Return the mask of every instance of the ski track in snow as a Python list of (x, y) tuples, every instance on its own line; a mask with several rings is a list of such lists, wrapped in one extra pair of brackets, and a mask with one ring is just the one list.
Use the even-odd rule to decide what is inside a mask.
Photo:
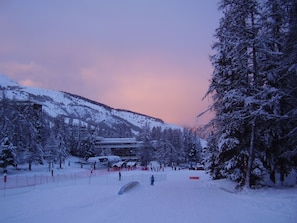
[[(100, 222), (109, 223), (119, 222), (123, 223), (140, 222), (169, 223), (182, 222), (186, 223), (197, 222), (225, 222), (232, 223), (238, 222), (243, 223), (272, 222), (297, 223), (297, 188), (275, 189), (244, 190), (236, 193), (229, 193), (220, 188), (232, 191), (234, 187), (233, 183), (226, 180), (213, 181), (202, 171), (194, 171), (184, 170), (174, 171), (166, 168), (165, 172), (135, 171), (122, 171), (122, 181), (118, 180), (116, 172), (101, 174), (88, 178), (84, 178), (73, 181), (54, 183), (21, 188), (0, 190), (0, 208), (1, 212), (0, 223), (50, 223), (81, 222), (96, 223)], [(140, 184), (122, 195), (117, 194), (120, 188), (130, 181), (139, 179)], [(149, 178), (153, 173), (156, 179), (154, 187), (150, 185)], [(189, 176), (199, 176), (200, 180), (190, 180)]]

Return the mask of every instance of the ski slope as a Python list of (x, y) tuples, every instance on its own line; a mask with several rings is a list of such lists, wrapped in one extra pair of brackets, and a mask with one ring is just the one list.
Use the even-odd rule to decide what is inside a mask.
[[(91, 176), (51, 183), (12, 189), (0, 190), (0, 223), (7, 223), (78, 223), (82, 222), (93, 223), (103, 222), (108, 223), (130, 223), (134, 222), (151, 223), (193, 223), (202, 222), (213, 223), (224, 222), (233, 223), (237, 222), (244, 223), (261, 223), (265, 222), (274, 223), (297, 223), (297, 187), (277, 189), (268, 188), (256, 190), (249, 190), (233, 193), (234, 184), (226, 180), (214, 181), (210, 180), (208, 175), (201, 171), (179, 170), (175, 171), (169, 168), (162, 172), (156, 172), (136, 170), (132, 171), (122, 171), (122, 181), (118, 180), (118, 172), (108, 172), (104, 170), (95, 170)], [(138, 181), (139, 185), (121, 195), (117, 194), (122, 186), (131, 181)], [(155, 178), (155, 185), (151, 187), (149, 178), (153, 174)], [(190, 180), (191, 176), (198, 176), (199, 179)], [(67, 173), (68, 169), (62, 169), (63, 173)], [(73, 168), (68, 171), (73, 173)]]

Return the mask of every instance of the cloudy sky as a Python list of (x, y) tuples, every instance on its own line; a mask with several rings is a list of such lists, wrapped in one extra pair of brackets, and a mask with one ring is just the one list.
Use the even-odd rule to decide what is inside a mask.
[(115, 108), (125, 109), (163, 119), (167, 122), (182, 125), (203, 124), (208, 121), (210, 114), (197, 120), (196, 115), (207, 109), (211, 99), (202, 100), (208, 88), (212, 71), (212, 67), (208, 56), (212, 54), (211, 46), (214, 41), (213, 35), (219, 23), (220, 15), (217, 9), (217, 0), (69, 0), (0, 0), (0, 73), (4, 74), (13, 80), (25, 85), (64, 91), (83, 96)]

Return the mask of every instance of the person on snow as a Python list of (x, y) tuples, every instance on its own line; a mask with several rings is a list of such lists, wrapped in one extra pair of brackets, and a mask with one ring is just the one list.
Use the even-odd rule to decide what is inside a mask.
[(154, 185), (154, 176), (152, 174), (151, 179), (151, 185)]

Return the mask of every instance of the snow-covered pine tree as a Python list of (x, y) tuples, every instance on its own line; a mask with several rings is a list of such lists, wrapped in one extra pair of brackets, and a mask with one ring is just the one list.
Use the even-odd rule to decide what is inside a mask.
[(89, 157), (92, 157), (96, 155), (95, 146), (95, 134), (94, 136), (95, 129), (89, 124), (88, 123), (87, 129), (87, 133), (86, 137), (87, 147), (85, 149), (85, 155), (84, 157), (86, 161)]
[(13, 166), (17, 165), (16, 164), (16, 161), (15, 146), (10, 142), (9, 141), (8, 137), (7, 137), (1, 142), (0, 147), (0, 166), (5, 168), (10, 165)]
[[(296, 137), (296, 38), (292, 37), (296, 35), (296, 1), (281, 0), (275, 1), (258, 1), (240, 0), (227, 1), (221, 0), (218, 7), (223, 11), (224, 15), (217, 30), (216, 35), (218, 42), (214, 44), (214, 48), (217, 52), (212, 58), (214, 69), (213, 77), (207, 95), (211, 95), (214, 101), (212, 108), (217, 116), (209, 124), (213, 126), (213, 133), (209, 139), (208, 167), (213, 177), (218, 178), (227, 177), (242, 183), (248, 187), (252, 184), (262, 183), (263, 175), (269, 173), (274, 179), (274, 172), (281, 173), (281, 181), (291, 169), (296, 157), (296, 147), (294, 143)], [(289, 139), (293, 140), (288, 148)]]
[(283, 37), (282, 41), (283, 45), (282, 48), (281, 65), (279, 70), (280, 76), (278, 83), (283, 95), (281, 102), (281, 112), (282, 118), (280, 121), (282, 136), (280, 142), (282, 147), (278, 154), (276, 169), (281, 175), (281, 180), (290, 172), (293, 167), (296, 169), (297, 165), (297, 37), (297, 0), (280, 0), (279, 4), (281, 5), (284, 12), (282, 22)]
[(193, 162), (198, 163), (196, 162), (201, 162), (202, 158), (202, 147), (200, 141), (200, 140), (195, 133), (192, 132), (192, 130), (186, 129), (184, 129), (183, 132), (183, 143), (184, 157), (185, 163), (189, 162)]
[(171, 143), (174, 148), (173, 161), (178, 165), (179, 163), (183, 163), (184, 161), (185, 154), (186, 154), (184, 150), (183, 137), (182, 131), (179, 129), (172, 129), (172, 138), (170, 140)]
[(156, 127), (153, 127), (151, 131), (151, 135), (152, 139), (154, 142), (155, 150), (156, 148), (155, 154), (156, 160), (157, 160), (162, 164), (168, 163), (167, 157), (166, 150), (162, 141), (162, 136), (163, 132), (160, 126)]
[(50, 134), (48, 135), (44, 149), (44, 159), (47, 161), (48, 165), (48, 170), (51, 171), (53, 164), (56, 163), (57, 159), (57, 153), (56, 155), (58, 145), (53, 131), (50, 131)]
[(239, 0), (227, 1), (223, 0), (219, 2), (219, 9), (223, 11), (224, 17), (221, 19), (219, 28), (216, 31), (216, 37), (218, 40), (213, 47), (218, 53), (211, 58), (214, 67), (214, 71), (212, 79), (207, 95), (212, 95), (213, 101), (212, 109), (215, 111), (216, 116), (211, 122), (215, 130), (209, 140), (209, 144), (212, 153), (208, 162), (212, 176), (216, 178), (228, 177), (238, 182), (243, 183), (245, 178), (245, 173), (248, 172), (246, 163), (250, 153), (252, 153), (250, 141), (252, 134), (252, 126), (250, 122), (251, 118), (250, 112), (247, 108), (249, 101), (245, 100), (251, 96), (251, 79), (256, 77), (256, 67), (254, 47), (257, 32), (255, 19), (258, 12), (256, 1), (244, 0)]
[(151, 132), (152, 136), (152, 139), (155, 140), (160, 141), (161, 139), (162, 134), (162, 130), (160, 126), (156, 127), (153, 127), (151, 131), (152, 133)]
[(67, 132), (67, 128), (66, 128), (64, 119), (61, 117), (56, 117), (53, 128), (52, 129), (56, 143), (54, 144), (58, 147), (54, 148), (56, 149), (55, 153), (56, 155), (56, 159), (59, 163), (59, 168), (62, 168), (62, 164), (69, 155), (69, 144), (66, 142), (69, 142), (69, 138), (68, 140), (70, 134)]
[(270, 174), (271, 180), (276, 183), (275, 173), (279, 173), (281, 177), (279, 181), (283, 182), (285, 175), (291, 171), (292, 167), (292, 162), (283, 154), (287, 154), (288, 149), (287, 140), (284, 140), (294, 125), (291, 126), (287, 124), (292, 122), (291, 117), (286, 114), (285, 109), (289, 107), (294, 108), (296, 103), (287, 100), (289, 93), (297, 86), (295, 81), (293, 85), (287, 84), (282, 84), (285, 79), (290, 79), (290, 84), (294, 75), (288, 73), (287, 69), (293, 65), (284, 62), (289, 58), (296, 57), (296, 47), (295, 54), (289, 56), (285, 54), (285, 47), (288, 42), (287, 38), (289, 29), (288, 26), (290, 19), (290, 15), (289, 11), (292, 10), (292, 1), (282, 0), (276, 1), (267, 1), (262, 5), (263, 9), (259, 21), (260, 26), (257, 41), (255, 46), (257, 65), (257, 78), (253, 80), (252, 85), (253, 92), (252, 97), (252, 107), (251, 114), (254, 118), (254, 139), (251, 144), (254, 148), (254, 158), (250, 164), (250, 174), (255, 178), (252, 180), (247, 177), (246, 183), (252, 183), (251, 181), (257, 180), (254, 184), (261, 184), (266, 182), (261, 182), (264, 175)]
[(191, 131), (187, 129), (184, 129), (183, 132), (183, 146), (185, 153), (185, 158), (184, 156), (185, 163), (189, 162), (190, 161), (195, 161), (196, 152), (196, 148), (194, 148), (194, 146), (192, 142)]
[(179, 149), (178, 147), (180, 142), (179, 137), (179, 135), (171, 128), (165, 128), (162, 134), (162, 145), (163, 153), (166, 159), (166, 163), (170, 165), (175, 165), (178, 163), (180, 158), (182, 159), (182, 157), (179, 157)]
[(156, 159), (162, 164), (171, 165), (172, 160), (171, 157), (172, 145), (166, 140), (162, 137), (162, 138), (158, 143), (157, 148), (156, 146), (156, 151), (155, 156), (156, 154)]
[(257, 140), (254, 142), (254, 146), (257, 147), (255, 156), (254, 169), (253, 175), (260, 179), (262, 175), (270, 174), (271, 180), (275, 182), (275, 173), (277, 160), (283, 147), (281, 140), (282, 136), (281, 123), (283, 119), (281, 108), (282, 107), (281, 103), (283, 96), (283, 92), (280, 87), (279, 82), (282, 75), (280, 71), (282, 64), (283, 46), (285, 34), (284, 23), (286, 11), (282, 0), (277, 1), (267, 1), (262, 4), (262, 16), (258, 19), (261, 26), (257, 45), (258, 75), (257, 81), (255, 81), (254, 87), (255, 91), (254, 96), (254, 107), (253, 111), (255, 115), (256, 135)]
[(42, 163), (43, 155), (42, 149), (45, 143), (45, 136), (47, 131), (45, 126), (44, 119), (42, 110), (40, 105), (34, 103), (29, 100), (27, 101), (19, 101), (15, 99), (8, 99), (5, 97), (5, 93), (3, 93), (1, 103), (0, 116), (1, 114), (0, 124), (2, 128), (1, 131), (0, 136), (3, 140), (3, 137), (7, 137), (9, 140), (15, 147), (16, 164), (29, 163), (29, 170), (31, 167), (31, 163), (34, 162)]
[(143, 127), (141, 132), (140, 133), (137, 138), (137, 140), (142, 142), (142, 143), (138, 151), (137, 152), (138, 158), (139, 156), (142, 164), (142, 165), (146, 166), (151, 161), (155, 158), (155, 149), (153, 144), (152, 146), (152, 139), (150, 126), (147, 122)]

